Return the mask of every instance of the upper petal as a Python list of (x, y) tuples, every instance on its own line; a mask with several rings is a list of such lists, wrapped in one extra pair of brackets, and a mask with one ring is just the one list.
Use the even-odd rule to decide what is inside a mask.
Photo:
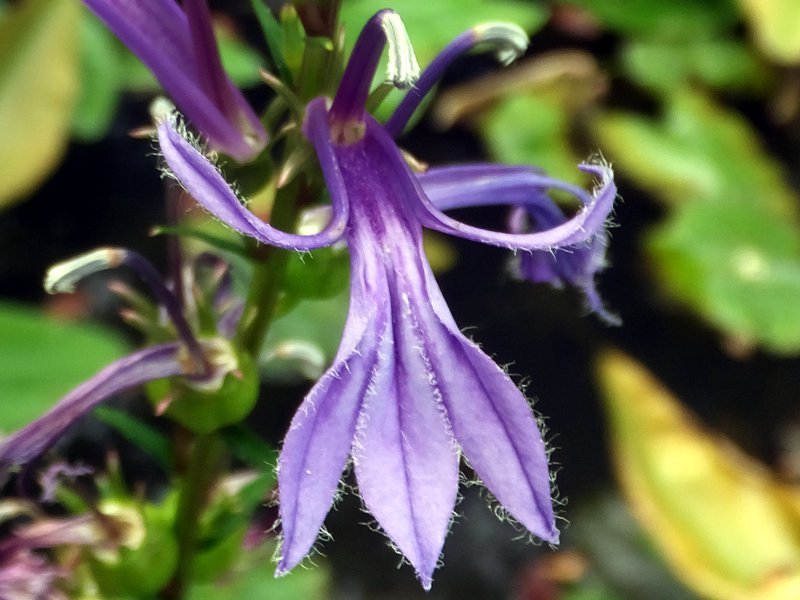
[[(244, 98), (220, 67), (214, 73), (215, 85), (221, 94), (209, 95), (207, 71), (213, 67), (199, 62), (193, 43), (192, 30), (185, 14), (173, 0), (84, 0), (85, 4), (146, 64), (173, 100), (214, 146), (239, 160), (244, 160), (261, 150), (266, 142), (266, 134)], [(232, 113), (229, 108), (235, 105), (236, 109)], [(242, 119), (248, 126), (242, 127)]]
[(368, 120), (367, 125), (370, 136), (381, 149), (386, 160), (392, 163), (391, 170), (396, 174), (397, 182), (403, 189), (402, 193), (416, 213), (419, 221), (425, 226), (445, 233), (488, 244), (518, 250), (545, 250), (578, 244), (589, 240), (601, 230), (613, 208), (616, 192), (612, 169), (605, 164), (579, 164), (580, 169), (597, 177), (600, 181), (598, 188), (591, 195), (576, 186), (563, 182), (546, 178), (549, 187), (565, 190), (580, 199), (584, 207), (575, 215), (561, 224), (545, 230), (531, 233), (518, 234), (492, 231), (464, 224), (443, 213), (426, 195), (420, 182), (410, 171), (388, 133)]
[[(331, 244), (340, 238), (346, 228), (348, 205), (338, 202), (335, 195), (331, 221), (321, 233), (307, 236), (287, 233), (279, 230), (262, 221), (244, 206), (214, 165), (178, 132), (172, 116), (162, 114), (158, 126), (158, 138), (161, 150), (171, 172), (186, 190), (206, 209), (226, 224), (241, 233), (265, 243), (287, 249), (308, 250)], [(324, 149), (325, 141), (320, 139), (319, 144)], [(311, 126), (312, 132), (315, 124), (312, 118)]]

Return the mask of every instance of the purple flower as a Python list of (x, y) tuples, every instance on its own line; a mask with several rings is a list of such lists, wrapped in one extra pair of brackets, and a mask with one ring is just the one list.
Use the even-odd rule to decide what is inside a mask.
[[(551, 179), (532, 168), (488, 164), (435, 168), (417, 176), (418, 180), (431, 201), (441, 210), (491, 204), (513, 205), (509, 218), (509, 230), (513, 232), (542, 231), (562, 225), (567, 219), (562, 210), (547, 194), (548, 188), (560, 188), (580, 197), (580, 189)], [(619, 317), (606, 309), (596, 288), (594, 276), (606, 266), (606, 250), (608, 239), (606, 229), (602, 227), (586, 240), (576, 245), (523, 253), (515, 257), (514, 265), (516, 273), (523, 279), (535, 283), (547, 283), (559, 287), (567, 284), (575, 286), (584, 294), (588, 308), (609, 325), (619, 325)]]
[(227, 303), (219, 316), (218, 325), (219, 337), (202, 340), (197, 339), (182, 312), (180, 302), (162, 280), (154, 267), (140, 255), (128, 250), (113, 248), (102, 248), (53, 266), (48, 272), (44, 287), (51, 293), (73, 291), (79, 280), (95, 272), (125, 265), (134, 269), (147, 283), (167, 314), (179, 341), (163, 343), (138, 350), (112, 363), (97, 374), (70, 392), (43, 416), (0, 441), (0, 477), (15, 466), (25, 466), (35, 461), (54, 445), (65, 432), (84, 415), (100, 403), (120, 393), (158, 379), (182, 375), (189, 384), (203, 390), (218, 389), (226, 375), (237, 370), (238, 364), (230, 344), (226, 338), (234, 335), (229, 320), (240, 315), (240, 306)]
[(257, 116), (223, 69), (212, 29), (210, 13), (205, 0), (184, 0), (183, 8), (173, 0), (85, 0), (85, 4), (145, 63), (177, 105), (208, 140), (213, 148), (228, 154), (239, 161), (247, 161), (259, 153), (266, 144), (267, 136)]
[[(28, 524), (16, 527), (0, 541), (0, 598), (7, 599), (66, 600), (67, 596), (56, 585), (70, 574), (67, 569), (53, 564), (36, 550), (66, 545), (91, 545), (102, 540), (102, 531), (92, 517), (72, 517), (70, 518), (40, 518)], [(24, 505), (10, 501), (1, 507), (6, 518), (11, 515), (22, 516)]]
[[(279, 461), (279, 480), (282, 545), (277, 571), (281, 575), (297, 565), (312, 548), (333, 501), (347, 460), (351, 457), (360, 494), (369, 512), (415, 569), (424, 587), (429, 589), (455, 506), (462, 455), (510, 516), (535, 535), (553, 544), (559, 540), (551, 500), (547, 452), (525, 397), (504, 371), (458, 330), (421, 249), (423, 227), (488, 244), (526, 252), (547, 251), (589, 243), (603, 227), (617, 194), (609, 167), (592, 163), (580, 167), (601, 182), (594, 194), (528, 171), (526, 180), (518, 168), (480, 165), (418, 175), (411, 171), (393, 139), (452, 59), (481, 43), (491, 43), (505, 63), (526, 48), (527, 36), (516, 27), (498, 24), (477, 27), (458, 37), (426, 70), (388, 123), (382, 126), (364, 111), (369, 83), (388, 40), (390, 78), (398, 86), (411, 84), (416, 64), (401, 22), (393, 10), (376, 13), (361, 33), (334, 100), (314, 99), (308, 106), (303, 130), (315, 150), (332, 199), (331, 221), (318, 235), (306, 236), (277, 231), (245, 208), (212, 164), (179, 134), (173, 115), (157, 114), (159, 139), (164, 158), (176, 179), (207, 209), (232, 228), (267, 244), (306, 251), (346, 239), (351, 257), (351, 299), (346, 326), (334, 363), (304, 399), (286, 436)], [(460, 204), (488, 172), (496, 182), (482, 191), (493, 193), (492, 186), (513, 181), (520, 202), (538, 204), (549, 187), (571, 191), (584, 205), (576, 215), (552, 227), (530, 233), (493, 232), (461, 223), (439, 210)], [(481, 203), (500, 202), (490, 196)]]

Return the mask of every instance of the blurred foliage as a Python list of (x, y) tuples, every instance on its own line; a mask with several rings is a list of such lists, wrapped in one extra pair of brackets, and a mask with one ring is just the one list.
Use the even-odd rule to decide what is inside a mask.
[(78, 92), (78, 29), (80, 6), (78, 0), (26, 0), (0, 14), (0, 130), (2, 137), (0, 148), (0, 208), (22, 199), (36, 189), (58, 164), (67, 146), (70, 120)]
[(703, 428), (688, 411), (641, 366), (621, 353), (609, 352), (600, 361), (600, 377), (610, 421), (611, 443), (618, 478), (635, 514), (678, 576), (702, 596), (722, 600), (789, 600), (800, 596), (800, 488), (784, 485), (762, 466), (745, 456), (727, 441)]
[(743, 12), (749, 21), (757, 44), (762, 51), (773, 60), (789, 64), (796, 64), (800, 58), (800, 4), (793, 0), (738, 0)]
[(0, 396), (7, 400), (0, 403), (0, 432), (10, 432), (27, 424), (40, 416), (54, 404), (59, 397), (125, 353), (126, 347), (120, 339), (100, 327), (86, 324), (68, 324), (56, 321), (33, 309), (7, 303), (0, 303)]
[(571, 525), (565, 532), (565, 543), (580, 550), (587, 564), (580, 578), (567, 587), (563, 600), (691, 600), (696, 597), (679, 581), (671, 573), (649, 538), (630, 513), (630, 509), (619, 495), (605, 491), (600, 491), (590, 497), (582, 499), (571, 511)]
[(299, 599), (320, 600), (327, 597), (328, 575), (324, 568), (316, 566), (312, 569), (295, 569), (292, 573), (280, 578), (275, 578), (271, 566), (271, 561), (274, 550), (274, 544), (267, 544), (262, 547), (246, 553), (242, 553), (240, 563), (234, 566), (232, 573), (218, 582), (194, 586), (187, 596), (189, 600), (227, 600), (234, 597), (243, 600), (267, 599), (272, 600), (294, 600)]
[(668, 221), (650, 235), (647, 246), (655, 262), (660, 278), (671, 292), (694, 307), (716, 325), (747, 346), (759, 342), (774, 352), (796, 353), (800, 347), (800, 234), (795, 224), (752, 204), (714, 201), (690, 203), (676, 208)]

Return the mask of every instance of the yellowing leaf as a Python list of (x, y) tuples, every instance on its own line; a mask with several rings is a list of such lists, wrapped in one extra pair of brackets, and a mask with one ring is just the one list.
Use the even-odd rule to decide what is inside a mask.
[(762, 466), (745, 456), (728, 442), (703, 428), (658, 381), (631, 359), (619, 353), (608, 353), (600, 361), (600, 375), (611, 426), (611, 439), (618, 478), (636, 516), (678, 576), (703, 597), (722, 600), (794, 600), (800, 597), (800, 515), (797, 490), (781, 484)]
[(59, 162), (67, 143), (72, 112), (78, 89), (78, 45), (80, 5), (76, 0), (26, 0), (7, 12), (0, 24), (0, 166), (0, 208), (20, 199), (35, 189)]
[(740, 0), (740, 4), (745, 15), (751, 24), (756, 42), (762, 51), (776, 61), (786, 63), (797, 63), (800, 59), (800, 3), (795, 0)]

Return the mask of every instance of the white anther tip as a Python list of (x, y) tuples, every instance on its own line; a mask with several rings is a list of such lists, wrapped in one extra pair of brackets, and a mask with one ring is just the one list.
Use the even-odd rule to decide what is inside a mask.
[(381, 25), (385, 33), (388, 46), (388, 54), (387, 77), (397, 88), (406, 88), (414, 84), (419, 77), (420, 69), (410, 40), (404, 25), (398, 14), (392, 11), (388, 11), (382, 16)]
[(124, 251), (108, 248), (101, 248), (56, 264), (49, 268), (45, 276), (44, 285), (45, 291), (50, 294), (73, 292), (77, 283), (84, 278), (94, 273), (121, 265), (124, 258)]
[(529, 44), (529, 36), (522, 28), (512, 23), (496, 22), (479, 24), (473, 28), (478, 42), (490, 44), (494, 47), (497, 59), (503, 66), (507, 66), (525, 53)]
[(149, 107), (150, 115), (157, 124), (167, 121), (171, 119), (176, 110), (175, 106), (169, 100), (164, 97), (159, 96), (152, 101)]

